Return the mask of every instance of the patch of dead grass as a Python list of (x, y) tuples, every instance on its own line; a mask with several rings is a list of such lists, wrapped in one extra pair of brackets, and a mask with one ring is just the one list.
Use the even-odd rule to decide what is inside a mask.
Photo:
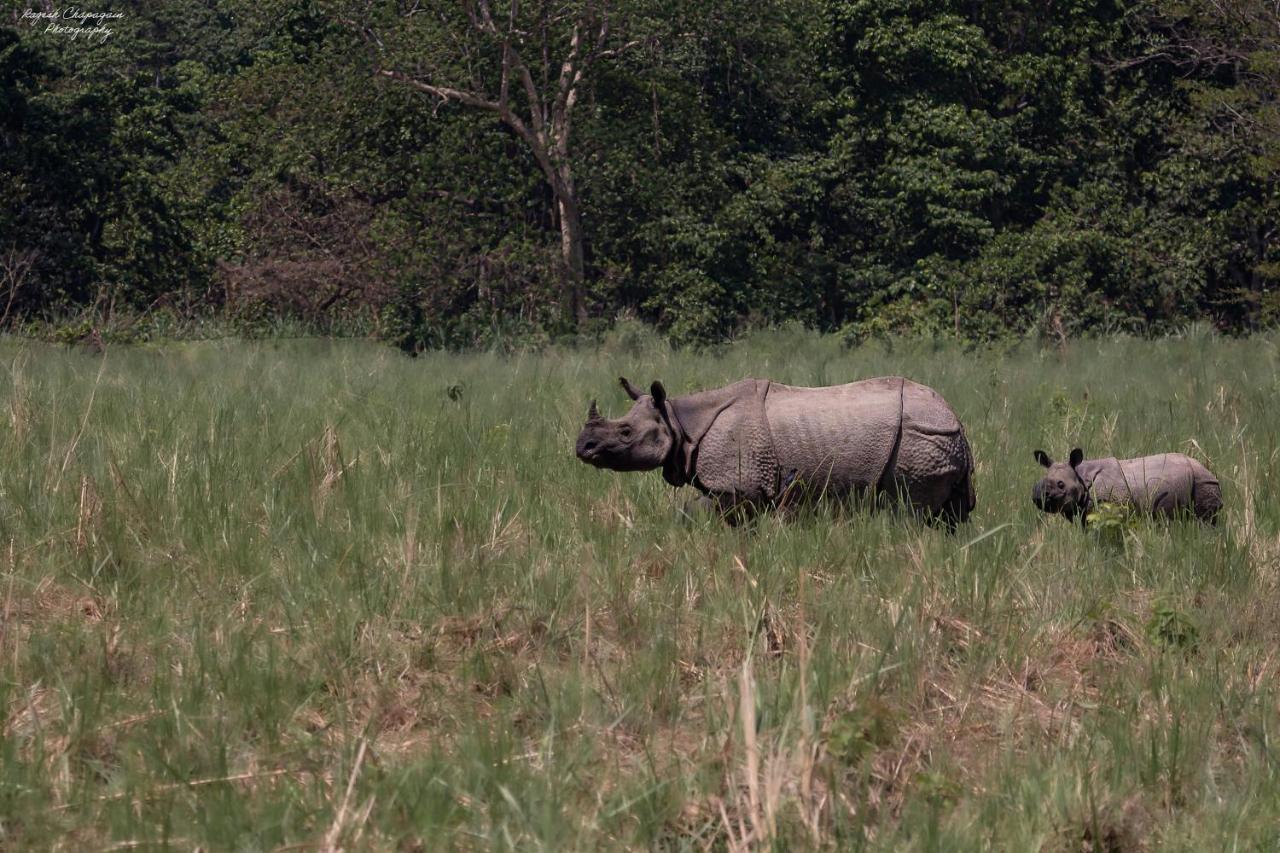
[(1042, 853), (1142, 853), (1153, 848), (1155, 818), (1147, 802), (1138, 794), (1121, 799), (1108, 798), (1090, 808), (1080, 807), (1060, 826), (1042, 849)]
[[(1079, 732), (1081, 719), (1099, 705), (1108, 673), (1126, 665), (1138, 641), (1133, 629), (1114, 619), (1062, 627), (1045, 632), (1019, 662), (999, 662), (977, 678), (965, 659), (970, 649), (984, 640), (984, 631), (961, 617), (936, 612), (921, 616), (929, 641), (924, 666), (914, 680), (880, 685), (888, 693), (867, 695), (864, 687), (832, 704), (824, 717), (822, 750), (818, 757), (826, 775), (849, 782), (832, 793), (832, 805), (870, 826), (885, 818), (898, 818), (919, 779), (936, 786), (932, 772), (943, 760), (947, 776), (961, 789), (980, 790), (987, 775), (1011, 752), (1036, 752), (1051, 744), (1067, 745)], [(840, 726), (866, 727), (853, 757), (832, 753), (830, 739)]]
[(5, 584), (3, 603), (0, 607), (0, 656), (16, 664), (21, 652), (36, 627), (57, 623), (80, 623), (97, 624), (114, 617), (115, 607), (111, 601), (79, 592), (47, 576), (33, 582), (22, 580), (11, 574)]

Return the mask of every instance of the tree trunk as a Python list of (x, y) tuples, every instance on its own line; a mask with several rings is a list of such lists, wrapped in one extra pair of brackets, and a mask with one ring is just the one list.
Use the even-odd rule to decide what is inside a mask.
[(557, 198), (561, 239), (562, 279), (561, 309), (565, 322), (571, 326), (582, 323), (587, 318), (583, 296), (584, 270), (584, 240), (580, 213), (576, 199), (571, 193)]
[[(546, 50), (549, 23), (544, 9), (540, 32), (543, 44), (542, 87), (537, 83), (531, 69), (520, 55), (520, 48), (529, 34), (517, 26), (517, 2), (510, 3), (508, 22), (500, 27), (488, 0), (463, 0), (473, 29), (501, 49), (500, 83), (496, 99), (478, 91), (431, 83), (391, 69), (377, 68), (375, 73), (407, 84), (438, 98), (441, 103), (452, 100), (495, 114), (529, 146), (553, 193), (561, 238), (561, 314), (566, 327), (574, 328), (586, 320), (584, 238), (580, 207), (570, 168), (569, 145), (571, 120), (586, 70), (596, 61), (614, 57), (641, 43), (638, 39), (612, 49), (604, 48), (610, 32), (608, 2), (598, 15), (591, 3), (573, 19), (569, 51), (560, 66), (558, 80), (552, 82), (550, 63)], [(515, 112), (509, 91), (513, 83), (522, 88), (530, 111), (527, 118)], [(657, 104), (655, 91), (655, 135), (657, 131)]]

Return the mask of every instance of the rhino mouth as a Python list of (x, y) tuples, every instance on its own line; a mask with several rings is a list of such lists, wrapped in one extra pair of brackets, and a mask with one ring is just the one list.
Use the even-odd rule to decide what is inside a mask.
[(593, 467), (604, 469), (612, 469), (613, 467), (606, 460), (602, 459), (598, 453), (588, 455), (579, 453), (578, 457), (581, 461)]
[(585, 439), (577, 442), (575, 450), (577, 457), (582, 461), (597, 467), (603, 467), (601, 456), (602, 447), (598, 441)]
[(630, 458), (625, 450), (620, 451), (608, 443), (595, 440), (584, 440), (577, 443), (575, 450), (576, 456), (581, 461), (597, 468), (621, 472), (631, 472), (648, 470), (653, 467), (642, 463)]
[(1031, 498), (1036, 507), (1046, 513), (1053, 514), (1061, 514), (1070, 519), (1074, 517), (1078, 510), (1077, 502), (1073, 498), (1062, 496), (1036, 494)]
[(1048, 513), (1057, 513), (1066, 510), (1074, 510), (1074, 501), (1065, 495), (1049, 493), (1040, 486), (1036, 486), (1032, 491), (1032, 503), (1041, 510)]

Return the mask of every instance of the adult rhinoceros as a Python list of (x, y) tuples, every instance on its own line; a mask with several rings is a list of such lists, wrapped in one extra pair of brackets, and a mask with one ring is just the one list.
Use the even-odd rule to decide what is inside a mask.
[(593, 466), (621, 471), (662, 469), (665, 480), (674, 487), (690, 484), (714, 501), (722, 512), (773, 506), (789, 495), (842, 497), (858, 493), (904, 501), (917, 511), (951, 525), (966, 520), (975, 504), (972, 455), (961, 424), (945, 400), (931, 388), (900, 377), (883, 377), (825, 388), (796, 387), (766, 380), (746, 379), (724, 387), (670, 398), (660, 382), (654, 382), (646, 395), (624, 378), (619, 381), (635, 404), (623, 418), (612, 420), (600, 416), (594, 399), (576, 445), (577, 457)]

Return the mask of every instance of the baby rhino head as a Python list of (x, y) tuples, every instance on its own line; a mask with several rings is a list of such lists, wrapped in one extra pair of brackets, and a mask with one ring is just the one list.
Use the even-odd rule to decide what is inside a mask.
[(629, 412), (620, 419), (608, 419), (601, 416), (593, 399), (590, 407), (587, 420), (576, 442), (576, 455), (582, 461), (597, 467), (621, 471), (642, 471), (661, 467), (673, 449), (674, 437), (665, 415), (666, 392), (660, 382), (653, 382), (649, 394), (643, 394), (623, 377), (620, 382), (634, 402)]
[(1042, 450), (1034, 450), (1035, 460), (1047, 470), (1045, 476), (1032, 488), (1032, 502), (1044, 512), (1061, 514), (1071, 519), (1086, 508), (1087, 488), (1075, 470), (1083, 460), (1083, 451), (1078, 447), (1071, 451), (1067, 462), (1055, 462)]

